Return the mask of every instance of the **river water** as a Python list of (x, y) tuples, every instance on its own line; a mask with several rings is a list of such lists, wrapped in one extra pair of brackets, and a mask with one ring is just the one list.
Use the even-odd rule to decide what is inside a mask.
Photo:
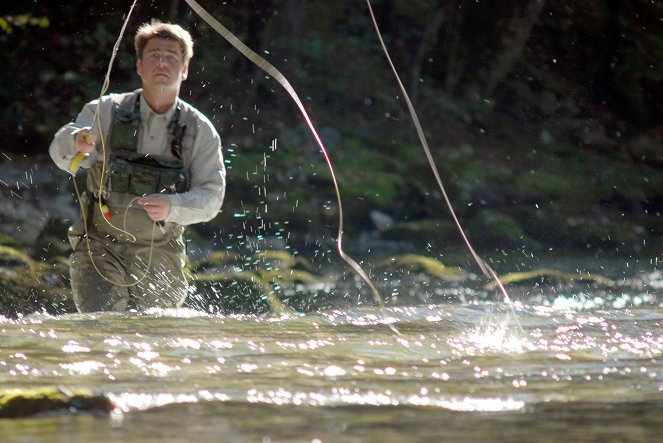
[(663, 439), (663, 313), (658, 302), (659, 271), (652, 270), (627, 277), (609, 291), (585, 288), (582, 294), (529, 283), (512, 302), (428, 298), (426, 303), (377, 308), (367, 305), (280, 316), (220, 315), (189, 309), (118, 313), (48, 315), (36, 314), (16, 320), (0, 319), (0, 386), (4, 390), (50, 387), (104, 394), (116, 407), (108, 414), (53, 412), (17, 419), (0, 419), (0, 441), (5, 442), (356, 442), (654, 442)]

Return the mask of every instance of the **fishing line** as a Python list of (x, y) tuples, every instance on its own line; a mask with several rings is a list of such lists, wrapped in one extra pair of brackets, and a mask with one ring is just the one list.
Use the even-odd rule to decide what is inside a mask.
[(436, 165), (432, 155), (415, 109), (393, 63), (385, 44), (371, 5), (370, 0), (366, 0), (371, 18), (380, 43), (393, 73), (402, 92), (422, 146), (431, 169), (448, 208), (462, 238), (470, 253), (485, 276), (494, 279), (501, 291), (507, 304), (513, 309), (510, 299), (503, 285), (495, 271), (476, 253), (465, 233), (453, 208), (453, 206), (442, 182)]
[[(138, 0), (133, 0), (122, 26), (118, 37), (113, 47), (106, 74), (100, 92), (92, 124), (92, 130), (96, 126), (102, 149), (102, 166), (99, 181), (98, 202), (99, 210), (103, 213), (103, 184), (106, 171), (106, 146), (100, 114), (101, 100), (108, 90), (110, 85), (110, 76), (116, 56), (127, 26)], [(148, 263), (143, 275), (134, 282), (127, 284), (114, 281), (105, 276), (100, 270), (93, 259), (89, 237), (87, 216), (75, 177), (80, 165), (87, 155), (79, 151), (71, 161), (68, 170), (74, 177), (73, 182), (76, 195), (80, 207), (84, 229), (84, 235), (91, 263), (98, 275), (111, 284), (122, 287), (131, 287), (140, 283), (147, 275), (151, 267), (154, 247), (154, 240), (157, 223), (153, 222)], [(102, 219), (111, 227), (128, 236), (130, 242), (136, 242), (136, 237), (127, 230), (126, 221), (127, 215), (131, 206), (139, 197), (132, 199), (126, 208), (124, 215), (124, 229), (118, 227), (113, 224), (103, 215)], [(89, 133), (85, 138), (86, 142), (90, 143), (94, 141)]]
[(377, 289), (367, 274), (356, 261), (344, 252), (342, 243), (343, 233), (343, 207), (336, 177), (330, 158), (324, 145), (297, 93), (283, 74), (270, 63), (247, 46), (212, 16), (194, 0), (185, 0), (188, 5), (211, 27), (220, 35), (248, 59), (261, 69), (279, 82), (285, 89), (296, 104), (304, 118), (326, 161), (332, 180), (336, 195), (339, 212), (337, 244), (337, 249), (340, 256), (366, 283), (370, 288), (375, 302), (381, 307), (385, 307), (384, 302)]

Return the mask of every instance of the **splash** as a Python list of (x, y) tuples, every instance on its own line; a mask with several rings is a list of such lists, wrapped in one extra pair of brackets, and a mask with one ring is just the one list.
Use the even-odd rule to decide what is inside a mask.
[(460, 337), (448, 341), (449, 345), (456, 350), (464, 354), (475, 355), (481, 353), (491, 352), (511, 354), (520, 354), (535, 349), (535, 348), (527, 338), (522, 336), (517, 329), (512, 328), (505, 324), (494, 323), (487, 325), (468, 329), (462, 333)]
[(463, 330), (458, 337), (448, 339), (447, 344), (457, 353), (464, 355), (474, 355), (487, 353), (514, 354), (520, 354), (537, 349), (536, 347), (529, 339), (515, 317), (511, 317), (509, 314), (501, 317), (493, 315), (489, 317), (485, 317), (480, 320), (478, 326)]

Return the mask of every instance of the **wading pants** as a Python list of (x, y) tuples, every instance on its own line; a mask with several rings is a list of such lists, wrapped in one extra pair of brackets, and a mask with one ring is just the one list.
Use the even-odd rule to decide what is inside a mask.
[(155, 224), (142, 208), (131, 209), (111, 208), (112, 216), (106, 222), (95, 202), (89, 216), (87, 241), (82, 221), (70, 227), (68, 235), (73, 251), (70, 257), (70, 274), (74, 301), (79, 312), (108, 311), (120, 311), (130, 309), (144, 310), (151, 307), (170, 308), (182, 306), (187, 294), (187, 283), (183, 271), (186, 254), (182, 226), (173, 223)]

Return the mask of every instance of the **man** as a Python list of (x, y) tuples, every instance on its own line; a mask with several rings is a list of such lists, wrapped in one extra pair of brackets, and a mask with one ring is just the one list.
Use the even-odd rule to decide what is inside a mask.
[(74, 300), (79, 312), (178, 307), (185, 301), (188, 286), (183, 272), (186, 255), (183, 235), (185, 226), (210, 220), (220, 211), (225, 191), (225, 172), (219, 136), (210, 121), (196, 109), (179, 98), (181, 83), (187, 78), (190, 59), (193, 54), (193, 42), (189, 33), (178, 25), (154, 22), (140, 26), (135, 36), (136, 70), (142, 82), (142, 89), (122, 94), (110, 94), (87, 104), (72, 123), (67, 124), (56, 133), (49, 149), (52, 159), (60, 169), (73, 172), (72, 163), (88, 169), (87, 186), (82, 220), (71, 227), (67, 233), (73, 249), (70, 259), (70, 273)]

